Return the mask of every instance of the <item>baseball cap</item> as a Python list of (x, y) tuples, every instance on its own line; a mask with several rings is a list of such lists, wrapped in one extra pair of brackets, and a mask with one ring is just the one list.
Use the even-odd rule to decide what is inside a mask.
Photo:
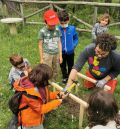
[(59, 22), (59, 20), (56, 12), (52, 10), (49, 10), (45, 12), (44, 15), (44, 19), (47, 23), (49, 25), (57, 25)]

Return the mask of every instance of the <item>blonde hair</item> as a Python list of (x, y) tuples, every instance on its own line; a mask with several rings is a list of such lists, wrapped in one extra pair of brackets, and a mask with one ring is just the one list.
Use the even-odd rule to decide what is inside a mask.
[(99, 24), (101, 20), (108, 19), (108, 23), (107, 26), (110, 22), (110, 15), (108, 13), (104, 13), (106, 14), (101, 15), (98, 19)]

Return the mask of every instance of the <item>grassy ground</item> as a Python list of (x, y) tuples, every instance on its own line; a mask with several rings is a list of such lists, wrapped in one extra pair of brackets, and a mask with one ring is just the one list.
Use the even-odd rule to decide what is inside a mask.
[[(18, 53), (22, 55), (24, 57), (28, 58), (32, 66), (33, 66), (39, 63), (38, 43), (37, 38), (38, 32), (41, 27), (42, 26), (36, 25), (27, 25), (23, 27), (19, 23), (17, 27), (19, 34), (15, 36), (11, 36), (9, 33), (9, 30), (7, 25), (0, 24), (0, 73), (0, 129), (6, 129), (8, 123), (11, 117), (11, 113), (9, 109), (8, 108), (8, 100), (11, 95), (12, 95), (12, 91), (10, 90), (10, 86), (8, 82), (8, 74), (11, 67), (10, 63), (9, 62), (9, 57), (11, 54)], [(68, 100), (61, 107), (53, 111), (46, 116), (45, 127), (47, 129), (51, 129), (55, 128), (59, 129), (63, 128), (64, 129), (78, 129), (79, 108), (79, 105), (78, 105), (72, 101)], [(75, 56), (75, 60), (76, 60), (79, 54), (83, 49), (83, 48), (91, 42), (91, 36), (90, 34), (80, 33), (79, 36), (79, 43), (77, 49), (76, 47)], [(79, 91), (76, 95), (80, 97), (85, 100), (88, 95), (91, 91), (84, 89), (81, 84), (81, 86), (79, 87)], [(110, 33), (117, 35), (119, 35), (120, 33), (120, 28), (110, 28)], [(119, 83), (114, 94), (117, 100), (119, 100), (120, 96), (120, 90)], [(118, 43), (118, 51), (120, 51), (120, 40)], [(87, 123), (85, 118), (83, 126), (85, 127)], [(82, 72), (83, 71), (84, 74), (84, 72), (87, 65), (83, 68)], [(120, 100), (118, 103), (119, 103), (120, 106)], [(40, 19), (39, 17), (36, 19)], [(120, 76), (118, 79), (120, 80)]]
[[(11, 114), (11, 112), (9, 111), (7, 103), (8, 103), (8, 100), (12, 93), (13, 92), (8, 89), (10, 89), (10, 85), (8, 83), (8, 79), (7, 81), (9, 71), (11, 67), (11, 66), (8, 59), (10, 55), (14, 53), (18, 53), (27, 58), (28, 58), (32, 65), (33, 66), (39, 63), (39, 57), (37, 39), (37, 34), (39, 30), (40, 26), (36, 25), (31, 25), (33, 26), (26, 25), (24, 28), (20, 25), (18, 26), (19, 34), (15, 36), (11, 36), (7, 27), (7, 26), (0, 24), (0, 60), (1, 58), (0, 63), (1, 67), (0, 68), (0, 129), (5, 129), (9, 120), (10, 120)], [(79, 113), (75, 114), (73, 109), (74, 109), (74, 103), (72, 107), (67, 103), (66, 103), (58, 109), (54, 110), (53, 112), (48, 114), (46, 120), (45, 125), (46, 129), (51, 129), (55, 128), (59, 129), (63, 128), (64, 129), (78, 129), (78, 117)], [(75, 59), (77, 58), (80, 52), (86, 45), (90, 43), (90, 34), (80, 34), (79, 37), (79, 44), (75, 52)], [(83, 97), (81, 98), (86, 98), (87, 94), (91, 93), (90, 92), (82, 87), (80, 87), (79, 92), (77, 95)], [(118, 84), (116, 91), (114, 95), (118, 100), (120, 96), (120, 88)], [(75, 104), (76, 110), (77, 111), (79, 111), (79, 105)], [(117, 30), (112, 33), (118, 32), (116, 33), (120, 32), (120, 31)], [(86, 119), (84, 122), (84, 127), (86, 124)], [(83, 71), (84, 73), (84, 69), (85, 69), (84, 67)]]

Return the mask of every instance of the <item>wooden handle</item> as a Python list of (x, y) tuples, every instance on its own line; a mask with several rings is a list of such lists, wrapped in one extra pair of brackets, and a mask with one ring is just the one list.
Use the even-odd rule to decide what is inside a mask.
[[(95, 84), (97, 81), (89, 77), (87, 77), (87, 76), (82, 74), (78, 72), (77, 75), (82, 78)], [(104, 90), (109, 91), (107, 90), (111, 90), (111, 87), (107, 85), (105, 85), (104, 88)]]

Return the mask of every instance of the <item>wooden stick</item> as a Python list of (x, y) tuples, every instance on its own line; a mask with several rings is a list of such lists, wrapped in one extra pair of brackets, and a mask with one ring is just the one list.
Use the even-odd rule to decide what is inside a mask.
[(120, 40), (120, 36), (114, 36), (119, 40)]
[(19, 14), (21, 13), (19, 12), (14, 8), (11, 6), (8, 7), (10, 8), (17, 14), (21, 17), (23, 15)]
[[(93, 79), (82, 74), (78, 72), (77, 75), (82, 78), (91, 82), (95, 84), (97, 81)], [(109, 91), (107, 90), (111, 90), (111, 87), (107, 85), (105, 85), (104, 88), (104, 90)]]
[(20, 9), (21, 15), (23, 19), (23, 27), (25, 25), (24, 12), (23, 8), (23, 4), (21, 2), (20, 4)]
[[(72, 15), (73, 18), (79, 22), (85, 25), (90, 28), (92, 28), (92, 26), (79, 18), (78, 18), (72, 14), (70, 13), (69, 12), (70, 17)], [(60, 10), (63, 10), (63, 8), (58, 7), (60, 6), (54, 5), (54, 7)], [(79, 28), (79, 30), (80, 30), (80, 29)], [(90, 30), (90, 32), (91, 32), (91, 31)]]
[(38, 10), (31, 14), (27, 16), (24, 17), (27, 18), (28, 18), (35, 15), (40, 12), (46, 9), (50, 8), (50, 6), (49, 5), (45, 7), (39, 10)]
[(117, 23), (112, 23), (108, 25), (109, 27), (117, 25), (120, 25), (120, 22), (115, 22)]
[(45, 25), (45, 23), (41, 22), (32, 22), (34, 21), (30, 22), (32, 21), (27, 21), (26, 24), (32, 24), (41, 25)]
[[(88, 105), (87, 102), (86, 102), (74, 95), (70, 93), (69, 96), (69, 97), (75, 101), (76, 102), (84, 106), (85, 108), (89, 106)], [(53, 82), (49, 81), (49, 84), (55, 87), (56, 89), (60, 90), (64, 89), (62, 87), (57, 84)]]
[(83, 119), (84, 115), (85, 107), (84, 108), (81, 104), (80, 106), (80, 110), (79, 119), (79, 129), (81, 129), (83, 123)]
[[(79, 129), (81, 129), (83, 122), (83, 120), (85, 108), (89, 107), (88, 106), (87, 102), (84, 101), (74, 95), (70, 93), (69, 96), (69, 97), (75, 101), (76, 102), (80, 104), (80, 108), (79, 119)], [(61, 90), (64, 89), (57, 84), (53, 82), (49, 81), (49, 84), (58, 89), (59, 90)]]
[(96, 22), (97, 18), (98, 7), (96, 6), (95, 5), (94, 9), (93, 22), (93, 26)]
[(84, 29), (76, 28), (77, 31), (82, 32), (91, 32), (91, 30), (89, 29)]
[(85, 5), (95, 6), (99, 6), (110, 7), (108, 6), (115, 7), (120, 7), (120, 4), (118, 3), (104, 3), (92, 2), (78, 1), (43, 1), (33, 0), (35, 1), (27, 0), (28, 1), (24, 0), (20, 1), (22, 0), (9, 0), (13, 2), (24, 3), (29, 3), (42, 4), (74, 4), (78, 5), (76, 4)]
[(75, 16), (71, 14), (73, 18), (77, 20), (79, 22), (85, 25), (90, 28), (92, 28), (92, 25), (91, 25), (84, 21), (79, 18), (78, 18)]
[(64, 9), (54, 4), (54, 7), (59, 10), (61, 11), (64, 10)]

